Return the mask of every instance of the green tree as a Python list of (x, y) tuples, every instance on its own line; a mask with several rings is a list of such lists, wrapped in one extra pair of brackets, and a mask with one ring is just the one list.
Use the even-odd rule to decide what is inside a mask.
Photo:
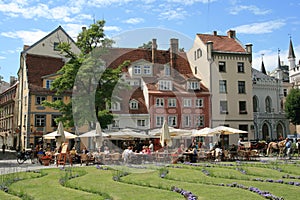
[(149, 43), (143, 43), (143, 45), (138, 47), (138, 48), (143, 49), (152, 49), (152, 41), (147, 42)]
[(62, 113), (62, 117), (57, 119), (63, 121), (66, 127), (80, 126), (86, 123), (90, 124), (98, 119), (103, 129), (112, 122), (113, 116), (107, 109), (107, 105), (109, 104), (113, 89), (121, 88), (119, 79), (122, 67), (128, 64), (128, 62), (124, 62), (124, 64), (114, 69), (105, 67), (105, 63), (101, 59), (101, 55), (108, 53), (110, 52), (106, 49), (112, 46), (113, 41), (107, 38), (104, 33), (105, 20), (100, 20), (89, 26), (91, 27), (85, 29), (78, 35), (76, 44), (82, 52), (78, 55), (73, 52), (69, 43), (64, 43), (58, 44), (62, 54), (65, 55), (70, 60), (57, 72), (61, 75), (54, 80), (51, 86), (51, 90), (55, 90), (58, 96), (65, 93), (72, 93), (72, 102), (66, 103), (60, 100), (53, 102), (45, 101), (43, 105), (58, 109)]
[(285, 110), (287, 118), (291, 120), (291, 122), (295, 125), (300, 124), (300, 89), (296, 88), (298, 89), (291, 89), (286, 99), (285, 106)]

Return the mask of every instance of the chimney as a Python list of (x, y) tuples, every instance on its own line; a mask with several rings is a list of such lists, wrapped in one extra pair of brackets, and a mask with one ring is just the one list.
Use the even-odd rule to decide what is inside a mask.
[(213, 43), (212, 41), (207, 41), (206, 46), (207, 44), (207, 57), (208, 61), (211, 61), (212, 59)]
[(155, 59), (156, 55), (155, 55), (157, 48), (157, 39), (153, 38), (152, 41), (152, 63), (155, 63)]
[(236, 33), (235, 30), (230, 30), (227, 32), (227, 36), (230, 38), (235, 38), (236, 37)]
[(217, 36), (217, 31), (213, 31), (213, 35), (216, 36)]
[(177, 56), (178, 50), (178, 39), (172, 38), (170, 40), (170, 62), (171, 68), (174, 68), (175, 64), (176, 54)]

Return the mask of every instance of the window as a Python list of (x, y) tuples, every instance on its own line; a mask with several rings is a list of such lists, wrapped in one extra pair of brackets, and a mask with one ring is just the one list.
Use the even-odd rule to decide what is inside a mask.
[(227, 93), (227, 84), (226, 80), (219, 80), (219, 92), (222, 93)]
[(245, 94), (246, 93), (245, 88), (245, 81), (238, 81), (238, 93), (241, 94)]
[(189, 84), (188, 89), (194, 90), (198, 90), (200, 87), (199, 86), (199, 82), (193, 81), (189, 81), (188, 84)]
[(242, 114), (247, 114), (246, 103), (246, 101), (239, 101), (239, 113)]
[(144, 74), (146, 75), (150, 75), (151, 73), (151, 67), (149, 66), (144, 66)]
[(183, 118), (183, 127), (190, 127), (191, 125), (191, 116), (189, 115), (184, 115)]
[(272, 102), (270, 97), (268, 96), (265, 100), (265, 111), (269, 113), (271, 113)]
[(194, 60), (198, 59), (197, 58), (197, 53), (198, 52), (194, 51)]
[(114, 111), (119, 111), (120, 109), (120, 103), (118, 102), (112, 102), (111, 105), (111, 110)]
[(59, 101), (63, 100), (62, 99), (62, 97), (53, 96), (52, 98), (52, 102)]
[(197, 66), (194, 67), (195, 74), (197, 74)]
[(143, 120), (137, 120), (137, 126), (141, 127), (145, 127), (146, 126), (146, 122), (143, 118)]
[(168, 125), (171, 126), (177, 126), (177, 116), (168, 116)]
[(182, 106), (187, 107), (191, 107), (192, 105), (192, 100), (190, 99), (183, 99), (183, 103), (184, 105)]
[(200, 115), (199, 117), (199, 115), (195, 117), (195, 123), (196, 127), (204, 127), (204, 115)]
[(203, 98), (197, 98), (195, 103), (195, 107), (203, 107)]
[(44, 127), (46, 123), (45, 124), (46, 116), (44, 115), (35, 115), (35, 127)]
[(51, 127), (57, 127), (58, 125), (58, 124), (55, 120), (60, 117), (62, 116), (58, 115), (52, 115), (51, 120)]
[(131, 100), (130, 103), (130, 109), (138, 109), (138, 101), (135, 100)]
[(119, 120), (113, 120), (112, 125), (113, 128), (119, 128)]
[(156, 101), (156, 106), (159, 107), (164, 107), (164, 99), (162, 98), (157, 98)]
[(244, 63), (242, 62), (238, 62), (237, 65), (237, 69), (238, 73), (244, 73)]
[(172, 84), (170, 80), (160, 80), (159, 83), (159, 90), (172, 90)]
[(226, 72), (226, 63), (224, 61), (220, 61), (219, 64), (219, 72)]
[(228, 114), (228, 108), (227, 101), (220, 101), (220, 114)]
[(258, 106), (259, 104), (257, 96), (254, 96), (253, 99), (253, 112), (258, 112), (259, 108)]
[(287, 89), (283, 89), (283, 94), (285, 98), (287, 95)]
[(59, 42), (54, 42), (53, 47), (54, 52), (55, 51), (59, 51), (61, 49), (58, 48), (59, 44)]
[[(239, 125), (239, 130), (247, 131), (248, 132), (248, 125), (246, 124), (242, 125)], [(242, 139), (248, 138), (248, 133), (241, 133), (239, 134), (239, 138), (244, 138)]]
[(202, 52), (201, 49), (197, 49), (197, 58), (200, 58), (202, 56)]
[(156, 125), (157, 127), (161, 127), (162, 126), (164, 121), (164, 117), (162, 116), (156, 116)]
[(141, 74), (141, 66), (134, 66), (134, 74)]
[(52, 85), (53, 80), (46, 80), (46, 88), (49, 89), (51, 88), (51, 83)]
[(168, 66), (163, 67), (165, 68), (165, 76), (170, 76), (171, 75), (171, 71), (170, 66), (166, 65)]
[(176, 98), (169, 98), (168, 101), (168, 107), (176, 107)]
[(46, 100), (46, 97), (44, 96), (36, 96), (36, 105), (41, 105), (44, 100)]

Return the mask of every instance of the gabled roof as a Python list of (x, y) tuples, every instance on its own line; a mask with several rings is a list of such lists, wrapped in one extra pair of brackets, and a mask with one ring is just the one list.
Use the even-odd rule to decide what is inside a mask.
[(211, 42), (213, 42), (213, 51), (229, 52), (238, 53), (246, 53), (246, 51), (245, 49), (235, 37), (223, 36), (219, 35), (203, 34), (197, 34), (197, 35), (201, 41), (205, 44), (210, 41)]
[(72, 43), (76, 43), (75, 42), (64, 29), (60, 26), (58, 26), (58, 27), (44, 37), (39, 40), (32, 45), (30, 46), (26, 45), (24, 46), (24, 50), (20, 53), (25, 53), (29, 51), (29, 50), (33, 48), (42, 41), (46, 39), (52, 35), (53, 34), (60, 30), (70, 39)]

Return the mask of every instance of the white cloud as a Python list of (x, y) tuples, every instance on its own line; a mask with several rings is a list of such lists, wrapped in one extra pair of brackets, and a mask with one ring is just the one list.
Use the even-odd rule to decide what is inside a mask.
[(124, 23), (131, 24), (136, 24), (144, 22), (144, 19), (142, 18), (130, 18), (128, 19), (123, 21)]
[(188, 15), (186, 11), (182, 8), (177, 8), (175, 9), (168, 9), (164, 11), (159, 14), (160, 18), (163, 19), (172, 20), (183, 19)]
[(169, 3), (178, 3), (186, 5), (192, 5), (196, 3), (205, 3), (203, 4), (207, 3), (210, 3), (215, 1), (217, 0), (168, 0)]
[(0, 60), (3, 60), (7, 58), (3, 56), (0, 56)]
[(117, 31), (117, 32), (121, 31), (121, 28), (116, 26), (104, 26), (104, 30), (107, 31)]
[(254, 14), (257, 15), (264, 15), (268, 14), (272, 12), (271, 10), (263, 10), (257, 7), (258, 6), (250, 5), (249, 6), (243, 5), (240, 5), (236, 6), (230, 9), (230, 14), (235, 15), (239, 14), (240, 12), (249, 11)]
[(22, 31), (6, 32), (2, 32), (1, 34), (2, 36), (17, 39), (22, 39), (23, 43), (23, 44), (30, 45), (34, 43), (38, 40), (42, 38), (48, 34), (48, 32), (45, 32), (40, 30), (37, 30), (33, 31)]
[(282, 27), (286, 24), (284, 20), (275, 20), (271, 21), (263, 22), (259, 23), (255, 23), (246, 25), (239, 26), (231, 29), (235, 30), (240, 33), (249, 34), (257, 34), (270, 33), (277, 29), (278, 29)]
[(80, 16), (81, 17), (85, 18), (83, 19), (88, 19), (88, 15), (80, 14), (84, 2), (74, 4), (58, 6), (50, 7), (46, 4), (40, 3), (32, 5), (29, 5), (29, 3), (18, 0), (19, 1), (12, 1), (9, 3), (5, 3), (1, 1), (0, 2), (0, 12), (2, 12), (6, 15), (12, 17), (19, 17), (21, 16), (27, 19), (45, 18), (47, 19), (62, 20), (66, 22), (78, 21)]

